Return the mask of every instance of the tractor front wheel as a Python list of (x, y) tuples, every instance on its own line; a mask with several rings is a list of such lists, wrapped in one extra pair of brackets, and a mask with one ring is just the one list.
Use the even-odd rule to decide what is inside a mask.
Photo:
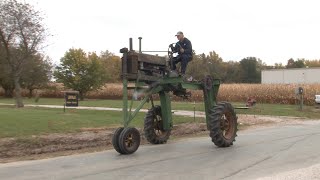
[(230, 103), (226, 102), (222, 102), (217, 104), (214, 108), (212, 108), (209, 116), (210, 136), (212, 139), (212, 141), (216, 146), (221, 147), (228, 147), (232, 145), (235, 140), (237, 129), (237, 117), (233, 107)]
[(164, 130), (163, 125), (163, 121), (161, 111), (161, 107), (159, 106), (155, 106), (154, 108), (150, 109), (147, 113), (145, 117), (144, 124), (144, 131), (146, 139), (152, 144), (161, 144), (166, 143), (169, 138), (171, 132), (171, 128), (170, 130)]
[(120, 134), (118, 141), (120, 150), (120, 154), (131, 154), (135, 152), (138, 148), (140, 145), (140, 134), (138, 130), (135, 128), (131, 127), (129, 128), (124, 128)]
[(114, 148), (118, 153), (123, 154), (122, 150), (120, 149), (119, 140), (120, 135), (124, 128), (122, 127), (118, 127), (120, 128), (117, 128), (114, 132), (112, 139), (112, 144)]

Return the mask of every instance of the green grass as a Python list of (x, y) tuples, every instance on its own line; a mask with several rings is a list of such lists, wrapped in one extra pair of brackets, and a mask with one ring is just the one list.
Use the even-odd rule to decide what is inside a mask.
[[(75, 132), (81, 130), (81, 128), (110, 127), (115, 126), (120, 126), (122, 122), (122, 112), (105, 111), (83, 110), (67, 109), (65, 114), (62, 109), (32, 108), (27, 107), (18, 109), (11, 107), (0, 106), (0, 138), (7, 137), (20, 137), (34, 135), (47, 134), (54, 133)], [(139, 113), (136, 117), (132, 122), (132, 126), (142, 127), (145, 114), (143, 113)], [(193, 121), (193, 118), (184, 117), (180, 116), (174, 116), (174, 123), (177, 124), (182, 123), (189, 122)], [(204, 121), (204, 118), (197, 118), (196, 121)]]
[[(304, 110), (302, 112), (297, 110), (298, 107), (295, 105), (268, 104), (257, 104), (255, 107), (247, 110), (235, 110), (240, 114), (266, 115), (281, 116), (288, 116), (303, 117), (315, 119), (320, 119), (320, 114), (318, 110), (317, 112), (313, 106), (304, 106)], [(86, 100), (84, 101), (80, 101), (79, 104), (80, 106), (99, 107), (103, 107), (122, 108), (122, 100)], [(195, 103), (186, 101), (182, 102), (172, 102), (172, 109), (177, 110), (189, 110), (193, 111), (194, 107), (196, 111), (204, 111), (204, 104), (200, 102)], [(41, 98), (38, 103), (35, 103), (34, 99), (25, 98), (24, 101), (25, 104), (53, 105), (63, 105), (64, 101), (62, 98), (58, 99), (59, 98)], [(15, 100), (7, 98), (0, 98), (0, 103), (8, 103), (13, 104)], [(244, 106), (244, 103), (232, 103), (235, 107), (239, 107)], [(150, 104), (146, 103), (143, 108), (147, 109), (150, 108)], [(134, 100), (133, 107), (135, 107), (140, 103)], [(159, 104), (159, 102), (157, 101), (154, 103)]]
[[(16, 108), (5, 106), (0, 106), (0, 138), (7, 137), (17, 137), (64, 132), (74, 132), (78, 131), (82, 128), (108, 127), (117, 126), (121, 126), (122, 112), (107, 111), (85, 110), (67, 109), (65, 114), (62, 109), (34, 108), (27, 107), (18, 109)], [(255, 107), (247, 110), (242, 110), (238, 109), (235, 111), (239, 114), (270, 115), (275, 116), (289, 116), (302, 117), (314, 119), (320, 119), (320, 111), (310, 106), (305, 106), (303, 111), (298, 111), (297, 106), (293, 105), (265, 104), (257, 104)], [(122, 108), (122, 100), (87, 100), (79, 102), (81, 106), (88, 106), (107, 107)], [(195, 111), (204, 111), (204, 107), (203, 103), (195, 103), (195, 105), (191, 102), (172, 102), (172, 109), (177, 110), (193, 110), (195, 106)], [(35, 103), (33, 99), (24, 99), (25, 104), (38, 104), (59, 105), (63, 105), (63, 99), (55, 99), (43, 98), (37, 103)], [(138, 113), (137, 117), (132, 122), (132, 126), (142, 127), (145, 113)], [(176, 124), (195, 121), (190, 117), (174, 116), (174, 124)], [(14, 103), (13, 99), (0, 98), (0, 103)], [(240, 103), (232, 103), (235, 107), (244, 106)], [(204, 118), (198, 118), (195, 120), (204, 122)], [(146, 104), (144, 108), (149, 108), (151, 104)], [(140, 102), (134, 102), (134, 108), (138, 103)]]
[[(90, 100), (79, 101), (79, 106), (98, 107), (106, 107), (121, 108), (122, 106), (122, 101), (120, 100), (98, 100), (88, 99)], [(62, 98), (40, 98), (38, 102), (37, 101), (36, 103), (34, 98), (28, 99), (30, 98), (24, 98), (23, 101), (25, 104), (44, 105), (63, 105), (64, 103), (64, 99)], [(15, 103), (14, 99), (8, 98), (0, 98), (0, 103), (4, 103), (13, 104)], [(139, 104), (139, 102), (138, 101), (134, 101), (133, 105), (135, 106)], [(148, 105), (144, 106), (147, 107)]]
[(314, 106), (304, 106), (303, 111), (298, 110), (298, 106), (296, 105), (289, 105), (271, 104), (259, 104), (254, 107), (250, 109), (246, 110), (241, 110), (239, 109), (235, 111), (239, 114), (246, 114), (261, 115), (280, 116), (286, 116), (299, 117), (313, 119), (320, 119), (320, 110), (315, 108)]
[[(122, 101), (120, 100), (98, 100), (88, 99), (83, 101), (79, 101), (79, 106), (98, 107), (104, 107), (121, 108), (122, 106)], [(35, 104), (42, 105), (63, 105), (64, 103), (64, 99), (60, 98), (40, 98), (40, 99), (36, 104), (35, 99), (24, 98), (23, 101), (26, 104), (32, 104), (37, 105)], [(172, 107), (176, 109), (185, 110), (193, 110), (193, 102), (189, 102), (185, 101), (186, 102), (172, 102)], [(15, 103), (14, 99), (8, 98), (0, 98), (0, 103), (14, 104)], [(203, 106), (204, 108), (203, 103), (197, 102), (196, 105), (197, 108), (202, 108)], [(139, 101), (133, 101), (133, 106), (137, 106), (139, 103)], [(147, 108), (151, 105), (147, 103), (143, 108)], [(159, 104), (159, 101), (155, 101), (156, 104)]]
[[(263, 115), (278, 116), (283, 116), (300, 117), (314, 119), (320, 119), (320, 110), (316, 110), (314, 106), (304, 106), (303, 111), (299, 111), (297, 105), (293, 105), (273, 104), (257, 104), (257, 105), (251, 108), (247, 109), (236, 109), (236, 113), (239, 114)], [(190, 102), (173, 102), (172, 107), (173, 109), (182, 110), (189, 110), (193, 111), (194, 108), (197, 111), (204, 111), (205, 108), (203, 103), (196, 103), (194, 104)], [(231, 104), (235, 107), (243, 107), (246, 105), (243, 103), (236, 102)]]

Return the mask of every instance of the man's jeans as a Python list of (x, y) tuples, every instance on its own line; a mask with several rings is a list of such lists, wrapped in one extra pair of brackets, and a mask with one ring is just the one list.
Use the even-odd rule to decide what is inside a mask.
[(188, 62), (191, 60), (191, 56), (186, 54), (181, 54), (183, 55), (179, 55), (171, 60), (173, 60), (173, 64), (172, 62), (173, 65), (172, 70), (176, 70), (176, 64), (180, 62), (181, 62), (181, 74), (185, 75), (183, 74), (185, 74)]

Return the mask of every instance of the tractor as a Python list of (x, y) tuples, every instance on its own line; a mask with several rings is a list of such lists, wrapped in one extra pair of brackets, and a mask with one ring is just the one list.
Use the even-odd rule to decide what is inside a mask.
[[(148, 51), (141, 51), (141, 39), (139, 36), (139, 51), (134, 51), (132, 45), (132, 38), (129, 39), (129, 48), (123, 48), (119, 51), (123, 55), (121, 59), (122, 63), (121, 75), (123, 86), (123, 112), (123, 126), (116, 129), (112, 138), (112, 143), (115, 150), (121, 154), (132, 154), (139, 148), (141, 139), (139, 130), (129, 125), (132, 121), (146, 103), (151, 103), (151, 107), (147, 112), (144, 119), (144, 135), (147, 141), (152, 144), (163, 144), (167, 142), (170, 136), (173, 126), (173, 122), (171, 104), (171, 96), (175, 95), (184, 98), (188, 98), (191, 94), (186, 90), (202, 90), (204, 95), (205, 115), (206, 125), (213, 143), (219, 147), (228, 147), (232, 145), (237, 135), (237, 117), (233, 106), (228, 102), (217, 102), (217, 96), (221, 80), (212, 78), (211, 76), (206, 76), (200, 81), (194, 81), (190, 82), (181, 77), (177, 72), (171, 70), (173, 57), (175, 53), (174, 49), (174, 45), (169, 45), (168, 51), (152, 51), (155, 52), (167, 52), (168, 56), (164, 57), (156, 55), (147, 54)], [(160, 105), (155, 105), (153, 98), (157, 94), (160, 100)], [(140, 98), (140, 103), (132, 110), (133, 101)], [(132, 91), (132, 96), (131, 101), (129, 101), (128, 91)]]

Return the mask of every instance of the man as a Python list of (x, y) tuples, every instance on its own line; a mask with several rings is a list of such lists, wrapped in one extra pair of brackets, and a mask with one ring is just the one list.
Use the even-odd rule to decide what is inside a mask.
[(184, 76), (185, 74), (188, 62), (191, 61), (192, 57), (192, 46), (191, 41), (184, 37), (184, 36), (183, 32), (179, 31), (176, 35), (177, 39), (179, 40), (174, 48), (171, 45), (171, 47), (174, 52), (178, 52), (178, 56), (174, 58), (173, 59), (173, 65), (172, 70), (176, 70), (176, 64), (180, 62), (181, 62), (181, 75)]

